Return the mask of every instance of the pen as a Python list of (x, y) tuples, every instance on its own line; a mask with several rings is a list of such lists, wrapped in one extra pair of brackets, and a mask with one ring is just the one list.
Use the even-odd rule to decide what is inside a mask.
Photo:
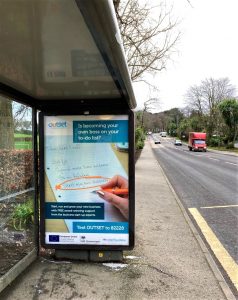
[(128, 195), (128, 189), (124, 188), (126, 189), (116, 188), (106, 188), (104, 189), (93, 191), (97, 193), (98, 192), (105, 192), (103, 191), (107, 192), (117, 195)]

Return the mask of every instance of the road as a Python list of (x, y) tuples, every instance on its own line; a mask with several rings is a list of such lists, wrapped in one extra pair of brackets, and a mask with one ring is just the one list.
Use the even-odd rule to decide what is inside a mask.
[[(152, 146), (156, 157), (177, 194), (193, 220), (202, 236), (206, 241), (218, 260), (230, 277), (234, 276), (233, 281), (237, 281), (237, 273), (234, 273), (234, 267), (237, 272), (238, 254), (238, 163), (238, 156), (227, 155), (211, 151), (203, 152), (189, 152), (187, 145), (175, 146), (172, 138), (160, 138), (161, 144), (154, 144), (152, 141)], [(220, 241), (222, 250), (219, 249), (218, 256), (216, 252), (217, 245)], [(206, 235), (209, 230), (208, 237)], [(227, 265), (227, 257), (229, 261)]]

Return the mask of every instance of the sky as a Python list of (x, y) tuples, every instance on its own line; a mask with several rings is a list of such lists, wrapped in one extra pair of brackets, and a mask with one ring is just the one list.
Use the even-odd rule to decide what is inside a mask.
[(158, 97), (160, 100), (160, 107), (159, 111), (167, 110), (176, 107), (180, 108), (185, 107), (185, 95), (190, 86), (201, 84), (201, 81), (211, 77), (216, 79), (228, 77), (232, 85), (236, 87), (238, 95), (238, 28), (237, 24), (238, 10), (238, 0), (166, 0), (166, 3), (171, 3), (173, 6), (173, 16), (181, 21), (177, 29), (181, 32), (181, 36), (171, 60), (167, 64), (166, 70), (160, 72), (155, 76), (147, 75), (146, 80), (153, 84), (159, 89), (159, 93), (151, 93), (150, 89), (144, 82), (133, 83), (133, 87), (137, 102), (137, 109), (142, 109), (144, 101), (152, 97)]

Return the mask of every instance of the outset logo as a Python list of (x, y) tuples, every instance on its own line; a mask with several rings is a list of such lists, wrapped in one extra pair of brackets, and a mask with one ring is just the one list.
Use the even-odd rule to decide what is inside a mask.
[(67, 128), (67, 122), (65, 121), (58, 121), (56, 122), (50, 122), (48, 123), (48, 127), (54, 129), (58, 129)]

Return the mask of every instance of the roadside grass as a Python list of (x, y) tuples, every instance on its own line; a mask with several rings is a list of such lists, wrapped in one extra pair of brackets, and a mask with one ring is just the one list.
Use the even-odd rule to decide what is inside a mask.
[[(32, 135), (26, 134), (16, 133), (14, 134), (15, 142), (15, 149), (20, 150), (28, 150), (32, 149)], [(23, 139), (27, 138), (26, 139), (26, 140)]]
[(32, 142), (15, 142), (15, 149), (18, 150), (31, 150), (32, 148)]
[(24, 138), (25, 137), (30, 138), (33, 137), (29, 134), (15, 133), (14, 134), (14, 138)]
[(227, 149), (226, 147), (213, 147), (209, 146), (208, 149), (209, 151), (209, 149), (212, 150), (224, 151), (233, 153), (237, 153), (238, 155), (238, 148)]

